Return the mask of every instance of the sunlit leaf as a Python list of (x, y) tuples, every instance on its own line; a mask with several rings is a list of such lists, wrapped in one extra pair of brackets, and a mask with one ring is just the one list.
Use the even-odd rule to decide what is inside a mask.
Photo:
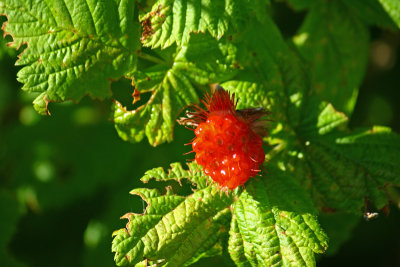
[[(219, 192), (216, 186), (209, 186), (205, 188), (196, 190), (192, 195), (185, 197), (175, 195), (168, 189), (166, 194), (162, 195), (155, 189), (134, 189), (130, 193), (140, 195), (147, 203), (147, 208), (144, 214), (137, 214), (129, 213), (124, 216), (128, 221), (126, 228), (114, 232), (113, 249), (117, 265), (133, 265), (145, 259), (158, 260), (178, 267), (188, 262), (193, 262), (193, 258), (199, 258), (199, 254), (206, 254), (219, 240), (219, 236), (227, 230), (222, 226), (229, 223), (230, 213), (228, 208), (233, 200), (232, 195)], [(149, 175), (154, 174), (156, 178), (162, 176), (167, 179), (182, 179), (182, 170), (180, 165), (174, 164), (168, 177), (164, 176), (163, 171), (155, 170), (145, 175), (143, 179), (147, 180)]]
[(395, 0), (379, 0), (379, 1), (386, 11), (397, 25), (400, 29), (400, 2)]
[(197, 0), (193, 1), (181, 0), (160, 0), (155, 2), (149, 12), (141, 16), (140, 20), (143, 26), (142, 42), (146, 46), (166, 48), (176, 42), (178, 45), (187, 44), (191, 33), (208, 32), (215, 38), (219, 39), (229, 30), (237, 29), (241, 25), (246, 13), (245, 12), (248, 8), (248, 3), (244, 0), (211, 1)]
[(191, 36), (188, 44), (180, 49), (174, 59), (172, 66), (169, 66), (167, 62), (163, 65), (156, 65), (133, 73), (134, 84), (138, 92), (150, 92), (151, 96), (147, 103), (133, 110), (128, 110), (116, 101), (113, 105), (115, 126), (120, 136), (125, 140), (133, 142), (137, 142), (141, 140), (146, 136), (153, 147), (165, 142), (171, 142), (173, 139), (173, 129), (179, 113), (185, 108), (192, 104), (199, 102), (199, 96), (195, 86), (198, 84), (205, 85), (221, 81), (233, 76), (237, 71), (235, 67), (237, 51), (235, 46), (228, 40), (224, 39), (218, 42), (207, 34), (197, 34)]
[[(216, 246), (221, 235), (226, 234), (230, 226), (229, 251), (233, 260), (240, 266), (278, 264), (311, 265), (315, 263), (314, 253), (323, 253), (327, 246), (327, 238), (317, 222), (315, 217), (316, 211), (305, 190), (300, 187), (291, 176), (273, 167), (269, 167), (263, 181), (254, 180), (248, 184), (245, 191), (222, 192), (216, 187), (212, 185), (202, 188), (198, 188), (192, 195), (185, 197), (174, 195), (168, 188), (166, 194), (162, 195), (155, 189), (134, 189), (131, 193), (139, 195), (147, 202), (148, 206), (144, 214), (137, 214), (129, 213), (122, 217), (129, 220), (126, 228), (114, 232), (113, 250), (115, 254), (115, 259), (118, 265), (136, 264), (145, 259), (166, 264), (179, 266), (198, 259), (202, 256), (209, 256), (222, 252)], [(192, 163), (189, 170), (184, 170), (180, 164), (174, 163), (168, 173), (159, 168), (148, 171), (142, 179), (146, 182), (152, 177), (159, 181), (189, 179), (195, 184), (198, 179), (192, 170), (196, 165)], [(207, 178), (202, 176), (203, 182)], [(234, 212), (231, 220), (231, 211)]]
[(327, 247), (327, 238), (317, 222), (313, 205), (308, 198), (306, 193), (294, 180), (291, 176), (274, 168), (268, 168), (268, 172), (262, 181), (253, 181), (247, 185), (245, 190), (234, 204), (234, 218), (237, 222), (232, 223), (230, 246), (232, 257), (239, 266), (247, 266), (244, 256), (252, 266), (310, 266), (315, 265), (314, 253), (323, 253)]
[(134, 22), (135, 1), (124, 0), (112, 1), (90, 1), (78, 0), (36, 1), (7, 0), (0, 2), (0, 13), (7, 14), (8, 20), (5, 29), (6, 33), (12, 35), (14, 40), (12, 46), (17, 48), (26, 43), (28, 47), (21, 55), (16, 65), (26, 66), (18, 72), (18, 81), (24, 84), (22, 89), (31, 92), (41, 92), (34, 104), (35, 109), (41, 114), (48, 114), (47, 103), (54, 101), (60, 102), (71, 99), (78, 101), (85, 95), (89, 95), (94, 98), (104, 98), (110, 96), (110, 79), (116, 79), (134, 68), (136, 60), (136, 51), (139, 45), (139, 24)]

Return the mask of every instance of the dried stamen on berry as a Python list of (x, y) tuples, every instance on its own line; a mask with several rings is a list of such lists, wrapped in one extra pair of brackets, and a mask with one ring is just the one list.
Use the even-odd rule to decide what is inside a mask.
[(230, 94), (221, 87), (217, 87), (213, 95), (207, 94), (202, 102), (206, 108), (204, 109), (197, 105), (193, 107), (194, 111), (189, 111), (185, 114), (188, 116), (177, 121), (181, 124), (193, 127), (196, 136), (192, 143), (193, 151), (196, 153), (195, 158), (196, 162), (203, 167), (204, 172), (212, 178), (217, 184), (223, 188), (235, 189), (239, 186), (244, 184), (250, 177), (254, 177), (260, 171), (259, 166), (265, 161), (265, 154), (262, 147), (262, 136), (266, 136), (266, 121), (261, 119), (269, 113), (261, 108), (252, 109), (236, 110), (235, 96)]

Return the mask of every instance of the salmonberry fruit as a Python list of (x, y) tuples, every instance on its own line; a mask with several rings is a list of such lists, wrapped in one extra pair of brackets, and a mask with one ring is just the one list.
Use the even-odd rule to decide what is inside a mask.
[(233, 189), (245, 183), (249, 178), (254, 176), (260, 171), (259, 166), (265, 161), (265, 154), (262, 147), (263, 142), (261, 136), (266, 136), (266, 129), (265, 122), (260, 119), (269, 113), (260, 108), (256, 109), (252, 109), (236, 110), (235, 95), (230, 96), (229, 92), (218, 86), (212, 95), (207, 94), (203, 102), (205, 109), (198, 106), (194, 106), (195, 112), (187, 112), (187, 118), (183, 118), (178, 121), (183, 125), (193, 126), (196, 137), (191, 143), (194, 152), (196, 153), (195, 158), (196, 162), (203, 167), (204, 172), (208, 175), (219, 185), (223, 188)]

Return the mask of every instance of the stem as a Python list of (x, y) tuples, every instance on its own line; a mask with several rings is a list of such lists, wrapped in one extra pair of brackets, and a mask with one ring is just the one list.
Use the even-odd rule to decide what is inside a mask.
[(275, 157), (285, 149), (287, 145), (286, 144), (282, 139), (280, 143), (279, 143), (271, 150), (266, 154), (266, 159), (270, 160), (274, 158)]
[(158, 58), (142, 52), (139, 52), (138, 55), (138, 57), (151, 62), (158, 64), (166, 65), (166, 62), (161, 59)]

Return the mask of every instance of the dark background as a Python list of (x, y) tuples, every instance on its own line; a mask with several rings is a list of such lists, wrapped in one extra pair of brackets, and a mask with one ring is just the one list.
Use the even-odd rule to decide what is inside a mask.
[[(128, 195), (131, 189), (141, 186), (139, 179), (146, 170), (160, 166), (167, 168), (170, 162), (183, 161), (191, 156), (181, 156), (190, 150), (179, 141), (152, 148), (145, 140), (139, 144), (126, 143), (119, 138), (109, 118), (110, 101), (101, 102), (85, 98), (79, 103), (50, 104), (51, 117), (42, 117), (36, 114), (31, 104), (34, 97), (23, 92), (15, 77), (19, 68), (14, 67), (17, 53), (1, 44), (0, 53), (0, 249), (0, 266), (115, 266), (111, 249), (112, 231), (123, 227), (125, 222), (117, 218), (128, 212), (143, 212), (143, 203), (139, 198)], [(400, 33), (372, 27), (369, 65), (359, 92), (358, 100), (349, 127), (368, 127), (379, 124), (392, 127), (395, 131), (400, 132), (400, 53)], [(344, 243), (336, 252), (319, 257), (318, 266), (400, 266), (400, 208), (398, 203), (391, 206), (389, 215), (380, 214), (376, 220), (366, 221), (359, 217), (350, 218), (354, 222), (343, 227), (342, 233), (336, 233)], [(291, 11), (285, 4), (274, 4), (274, 17), (283, 34), (288, 38), (296, 32), (304, 17), (304, 13)], [(128, 104), (132, 90), (129, 80), (122, 80), (112, 84), (113, 93)], [(175, 129), (175, 139), (190, 141), (192, 133), (178, 125)], [(198, 266), (218, 266), (227, 265), (221, 258), (200, 260)], [(341, 215), (346, 218), (351, 215)]]

